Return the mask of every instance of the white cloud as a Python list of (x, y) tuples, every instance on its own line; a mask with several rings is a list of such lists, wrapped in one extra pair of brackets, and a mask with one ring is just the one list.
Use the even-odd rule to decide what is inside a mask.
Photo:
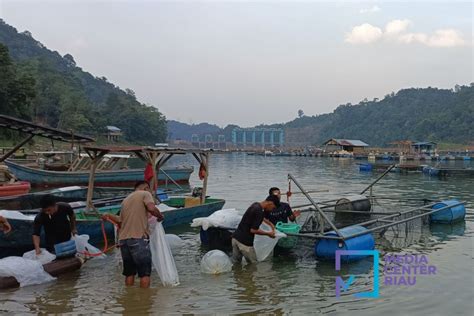
[(390, 21), (386, 26), (385, 29), (385, 34), (388, 35), (396, 35), (406, 31), (411, 24), (411, 21), (407, 20), (408, 19), (402, 20), (397, 19), (397, 20)]
[(383, 33), (381, 29), (365, 22), (364, 24), (354, 27), (351, 32), (346, 34), (345, 41), (352, 44), (366, 44), (374, 42), (378, 40), (382, 37)]
[(386, 24), (384, 31), (379, 27), (366, 23), (352, 28), (351, 32), (346, 34), (345, 41), (352, 44), (369, 44), (380, 40), (384, 40), (387, 42), (394, 42), (406, 44), (416, 43), (432, 47), (454, 47), (466, 45), (466, 41), (458, 30), (452, 29), (438, 29), (432, 34), (407, 32), (408, 28), (413, 24), (410, 20), (398, 20), (393, 20)]
[(375, 13), (381, 10), (381, 8), (376, 5), (375, 5), (370, 8), (365, 8), (360, 10), (359, 12), (362, 14), (371, 13)]

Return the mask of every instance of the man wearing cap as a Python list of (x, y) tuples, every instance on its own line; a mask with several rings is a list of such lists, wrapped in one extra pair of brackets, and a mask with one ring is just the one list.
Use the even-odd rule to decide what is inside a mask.
[[(255, 235), (263, 235), (271, 238), (275, 238), (275, 227), (271, 222), (264, 218), (264, 213), (272, 212), (280, 203), (278, 197), (274, 196), (268, 196), (266, 200), (262, 202), (256, 202), (251, 205), (244, 214), (240, 223), (239, 224), (237, 229), (232, 236), (233, 259), (235, 263), (241, 263), (242, 257), (245, 257), (248, 263), (256, 263), (257, 261), (256, 253), (254, 247), (254, 239)], [(259, 228), (263, 221), (272, 228), (272, 231), (264, 231)]]

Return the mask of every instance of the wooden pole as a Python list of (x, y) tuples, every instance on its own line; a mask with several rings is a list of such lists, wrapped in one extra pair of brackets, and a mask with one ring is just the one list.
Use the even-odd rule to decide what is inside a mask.
[(203, 187), (201, 199), (201, 204), (204, 204), (205, 202), (207, 192), (207, 188), (209, 172), (209, 162), (210, 154), (211, 153), (207, 152), (203, 154), (201, 154), (201, 159), (203, 162), (204, 167), (205, 171), (205, 174), (203, 182)]
[(35, 134), (31, 134), (22, 141), (5, 154), (1, 157), (0, 158), (0, 162), (2, 162), (8, 158), (29, 141), (35, 136)]
[(106, 153), (105, 151), (101, 151), (99, 152), (93, 151), (91, 152), (87, 151), (87, 153), (91, 159), (91, 166), (89, 176), (88, 188), (87, 195), (86, 206), (87, 210), (91, 210), (94, 209), (93, 202), (92, 203), (93, 195), (95, 178), (95, 174), (97, 167), (97, 165), (99, 161)]

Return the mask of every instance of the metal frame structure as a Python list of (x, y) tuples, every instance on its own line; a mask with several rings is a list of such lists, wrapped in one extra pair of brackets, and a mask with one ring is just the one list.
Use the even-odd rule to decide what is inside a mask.
[[(319, 221), (323, 221), (321, 227), (321, 231), (317, 233), (313, 231), (301, 232), (298, 234), (287, 233), (287, 235), (316, 239), (333, 239), (343, 241), (377, 231), (382, 230), (420, 218), (454, 207), (465, 204), (463, 201), (456, 204), (447, 206), (437, 209), (432, 209), (433, 206), (439, 202), (432, 201), (428, 204), (421, 207), (412, 208), (404, 211), (388, 213), (384, 213), (349, 211), (332, 211), (335, 213), (351, 213), (381, 215), (381, 217), (360, 223), (355, 224), (364, 227), (368, 230), (344, 236), (336, 226), (329, 218), (323, 209), (327, 207), (334, 206), (326, 203), (334, 200), (323, 202), (316, 202), (296, 179), (295, 177), (288, 173), (288, 181), (294, 183), (314, 208), (308, 210), (311, 211), (315, 211), (318, 216)], [(324, 223), (328, 224), (336, 234), (338, 236), (328, 236), (324, 234)], [(369, 189), (382, 178), (380, 176), (370, 185), (361, 192), (363, 193)]]

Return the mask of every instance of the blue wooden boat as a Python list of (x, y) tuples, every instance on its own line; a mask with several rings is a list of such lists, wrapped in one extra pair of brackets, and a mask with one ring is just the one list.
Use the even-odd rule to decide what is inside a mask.
[[(40, 169), (18, 164), (8, 160), (4, 162), (18, 179), (30, 182), (32, 186), (49, 187), (53, 187), (73, 185), (87, 185), (89, 178), (89, 171), (56, 171)], [(96, 171), (95, 176), (95, 185), (105, 187), (133, 187), (134, 183), (144, 178), (144, 169), (126, 169), (122, 170), (104, 170)], [(193, 171), (193, 167), (180, 167), (176, 168), (163, 168), (158, 174), (158, 181), (162, 184), (173, 181), (180, 184), (185, 184), (189, 183), (189, 178)]]
[[(184, 207), (184, 197), (171, 197), (165, 204), (174, 209), (163, 209), (163, 214), (165, 217), (163, 224), (164, 229), (178, 225), (189, 224), (194, 218), (201, 217), (206, 217), (218, 210), (222, 209), (225, 203), (224, 199), (217, 199), (207, 198), (204, 204), (190, 207)], [(8, 219), (13, 229), (9, 234), (0, 233), (0, 249), (2, 249), (1, 258), (5, 255), (3, 250), (15, 250), (21, 252), (33, 249), (32, 238), (34, 213), (23, 212), (22, 219)], [(97, 213), (91, 212), (86, 212), (84, 207), (80, 207), (75, 209), (77, 220), (77, 226), (78, 234), (85, 234), (89, 235), (91, 244), (96, 245), (103, 242), (103, 237), (101, 223)], [(111, 204), (96, 208), (99, 214), (103, 213), (118, 214), (120, 210), (120, 204), (115, 202)], [(105, 222), (105, 228), (108, 238), (112, 239), (114, 235), (114, 227), (111, 223)]]

